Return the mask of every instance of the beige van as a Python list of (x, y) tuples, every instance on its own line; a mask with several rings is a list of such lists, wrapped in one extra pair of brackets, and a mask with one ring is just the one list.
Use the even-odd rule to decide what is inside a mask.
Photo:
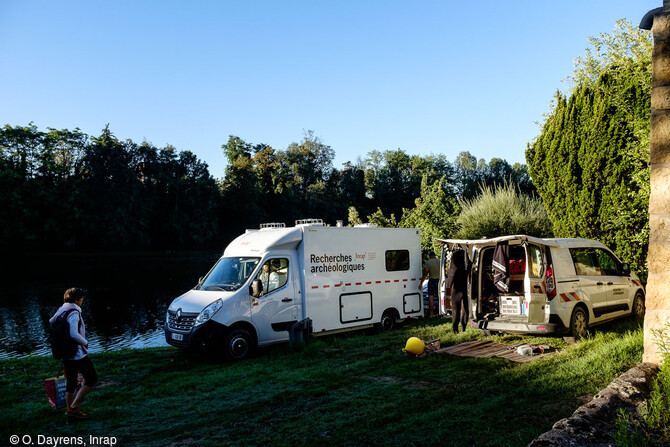
[(446, 286), (446, 275), (451, 255), (455, 250), (464, 249), (472, 262), (469, 283), (470, 313), (471, 325), (487, 334), (496, 332), (541, 334), (568, 333), (576, 337), (584, 337), (590, 327), (619, 318), (631, 316), (641, 318), (645, 311), (645, 294), (643, 285), (635, 273), (631, 272), (628, 264), (624, 263), (605, 245), (595, 240), (574, 238), (568, 239), (546, 239), (523, 235), (516, 235), (478, 240), (438, 240), (442, 246), (442, 277), (440, 283), (440, 304), (445, 314), (448, 297)]

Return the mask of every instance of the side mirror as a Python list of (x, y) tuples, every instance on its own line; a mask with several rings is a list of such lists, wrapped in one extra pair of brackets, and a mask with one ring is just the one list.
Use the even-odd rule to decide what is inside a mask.
[(263, 288), (262, 281), (259, 279), (255, 279), (250, 286), (250, 295), (255, 298), (256, 298), (260, 297), (262, 292), (263, 292)]
[(622, 266), (622, 276), (629, 276), (631, 272), (630, 267), (628, 263), (624, 263)]

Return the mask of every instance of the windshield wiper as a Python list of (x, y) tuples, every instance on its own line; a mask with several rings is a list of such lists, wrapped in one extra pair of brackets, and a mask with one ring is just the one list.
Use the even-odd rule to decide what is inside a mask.
[(216, 290), (225, 291), (227, 290), (223, 288), (218, 286), (207, 286), (206, 285), (205, 290)]

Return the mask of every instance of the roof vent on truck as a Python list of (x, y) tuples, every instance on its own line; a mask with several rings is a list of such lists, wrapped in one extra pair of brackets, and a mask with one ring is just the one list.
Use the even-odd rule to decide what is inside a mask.
[(275, 222), (271, 223), (264, 223), (260, 224), (260, 229), (265, 229), (282, 228), (286, 228), (286, 227), (285, 223), (282, 223)]
[(322, 219), (318, 219), (310, 218), (308, 219), (304, 219), (296, 220), (295, 223), (296, 226), (302, 225), (303, 226), (325, 226), (325, 224)]

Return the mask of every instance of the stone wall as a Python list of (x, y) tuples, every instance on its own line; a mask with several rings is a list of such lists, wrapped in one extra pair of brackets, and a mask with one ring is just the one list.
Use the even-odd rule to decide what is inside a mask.
[(650, 145), (651, 178), (650, 183), (651, 190), (650, 201), (650, 239), (648, 260), (649, 270), (646, 301), (646, 313), (644, 325), (644, 362), (660, 363), (662, 359), (652, 330), (663, 328), (670, 319), (670, 1), (665, 0), (663, 12), (655, 17), (652, 28), (654, 39), (652, 70), (651, 124)]

